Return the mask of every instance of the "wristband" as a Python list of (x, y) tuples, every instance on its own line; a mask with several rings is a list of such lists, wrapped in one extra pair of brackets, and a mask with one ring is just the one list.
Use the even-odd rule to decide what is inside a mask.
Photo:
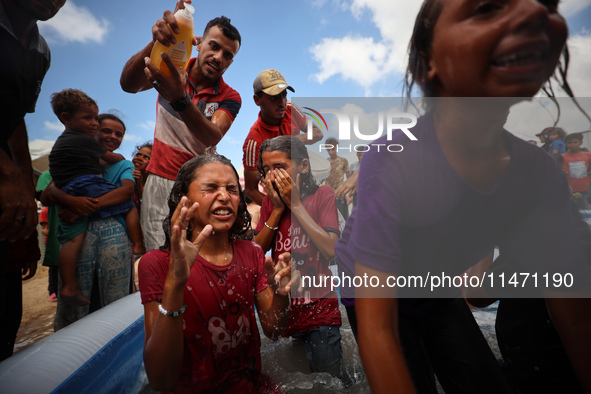
[(184, 302), (183, 305), (179, 310), (175, 311), (168, 311), (163, 308), (161, 304), (158, 305), (158, 307), (159, 311), (162, 315), (167, 316), (175, 317), (180, 315), (184, 313), (186, 308), (186, 304)]
[(278, 226), (274, 227), (269, 226), (266, 221), (264, 224), (264, 225), (269, 229), (273, 231), (274, 231), (278, 230)]

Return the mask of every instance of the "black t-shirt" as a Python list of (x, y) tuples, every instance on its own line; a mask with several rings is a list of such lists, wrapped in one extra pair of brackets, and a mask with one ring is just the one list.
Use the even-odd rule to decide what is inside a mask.
[(49, 156), (50, 173), (56, 186), (60, 188), (75, 178), (85, 175), (102, 175), (102, 169), (99, 164), (99, 158), (108, 151), (97, 141), (92, 136), (79, 132), (65, 130), (62, 134), (56, 141)]

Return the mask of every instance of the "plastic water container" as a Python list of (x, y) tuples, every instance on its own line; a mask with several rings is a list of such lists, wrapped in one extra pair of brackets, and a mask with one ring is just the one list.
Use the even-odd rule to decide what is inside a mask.
[(185, 71), (191, 57), (193, 34), (193, 19), (194, 7), (188, 3), (184, 3), (185, 8), (177, 11), (174, 15), (180, 29), (180, 33), (175, 35), (177, 43), (168, 47), (158, 41), (154, 45), (151, 54), (151, 60), (154, 65), (167, 76), (171, 75), (170, 71), (166, 63), (162, 61), (161, 52), (167, 53), (175, 65), (177, 70), (180, 74)]

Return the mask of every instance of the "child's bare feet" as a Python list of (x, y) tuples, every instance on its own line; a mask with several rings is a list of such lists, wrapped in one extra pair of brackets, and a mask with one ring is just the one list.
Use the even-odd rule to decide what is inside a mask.
[(132, 247), (132, 251), (133, 255), (138, 255), (140, 256), (145, 254), (146, 252), (145, 246), (141, 243), (136, 244), (134, 243)]
[(72, 289), (73, 288), (67, 288), (63, 287), (60, 293), (60, 297), (69, 305), (73, 307), (78, 307), (85, 306), (90, 304), (90, 302), (82, 293), (77, 287)]

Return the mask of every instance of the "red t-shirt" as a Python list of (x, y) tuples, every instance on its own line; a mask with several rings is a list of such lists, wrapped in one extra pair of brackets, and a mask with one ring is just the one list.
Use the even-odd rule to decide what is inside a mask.
[[(265, 390), (273, 390), (271, 381), (261, 373), (260, 338), (255, 317), (254, 296), (268, 287), (264, 263), (264, 253), (258, 245), (248, 241), (237, 240), (232, 243), (234, 256), (231, 262), (223, 267), (215, 266), (199, 256), (191, 270), (191, 274), (184, 291), (184, 301), (187, 306), (183, 317), (184, 359), (180, 376), (173, 392), (177, 393), (214, 392), (261, 392)], [(161, 250), (152, 250), (142, 257), (139, 266), (139, 286), (143, 303), (161, 299), (165, 280), (169, 265), (170, 254)]]
[(589, 166), (591, 162), (591, 153), (582, 151), (576, 154), (570, 154), (568, 153), (562, 154), (563, 160), (563, 167), (568, 176), (568, 182), (574, 192), (586, 192), (588, 189), (591, 182), (591, 179), (588, 174)]
[(257, 164), (259, 157), (260, 145), (266, 140), (274, 138), (283, 135), (296, 135), (300, 134), (300, 130), (305, 130), (307, 119), (299, 107), (288, 101), (284, 118), (279, 126), (270, 126), (263, 122), (259, 113), (257, 121), (252, 126), (243, 146), (243, 164), (245, 169), (253, 170), (257, 170)]
[[(171, 180), (175, 180), (179, 169), (185, 162), (198, 155), (206, 153), (215, 153), (217, 147), (205, 145), (189, 130), (178, 112), (174, 111), (169, 103), (158, 95), (156, 124), (151, 159), (147, 171)], [(184, 89), (193, 96), (192, 101), (209, 121), (217, 111), (222, 110), (228, 114), (233, 122), (241, 107), (241, 98), (238, 92), (225, 83), (221, 76), (214, 86), (197, 92), (189, 79)], [(196, 59), (189, 61), (189, 69), (193, 67)]]
[[(276, 262), (279, 255), (285, 252), (290, 252), (296, 267), (302, 275), (314, 278), (316, 284), (323, 283), (327, 286), (309, 285), (314, 283), (306, 282), (304, 297), (298, 298), (292, 296), (289, 320), (284, 336), (290, 336), (299, 332), (304, 332), (322, 326), (341, 325), (341, 318), (336, 293), (330, 290), (330, 281), (323, 282), (322, 277), (332, 277), (332, 272), (328, 267), (329, 260), (322, 255), (291, 212), (286, 210), (281, 219), (272, 244), (272, 257)], [(304, 199), (302, 203), (315, 222), (327, 231), (339, 234), (339, 223), (334, 192), (328, 185), (323, 185), (312, 195)], [(273, 205), (269, 196), (265, 196), (262, 203), (259, 222), (256, 231), (260, 232), (268, 219), (273, 209)]]

